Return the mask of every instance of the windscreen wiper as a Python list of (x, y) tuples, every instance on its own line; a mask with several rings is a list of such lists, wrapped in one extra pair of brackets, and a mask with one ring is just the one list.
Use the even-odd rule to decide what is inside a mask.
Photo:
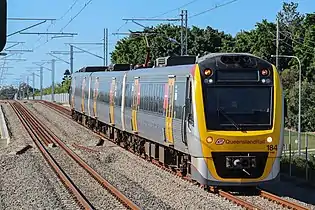
[(223, 108), (218, 108), (217, 111), (221, 114), (235, 126), (237, 130), (241, 130), (240, 126), (232, 119), (228, 116), (224, 110), (221, 109)]

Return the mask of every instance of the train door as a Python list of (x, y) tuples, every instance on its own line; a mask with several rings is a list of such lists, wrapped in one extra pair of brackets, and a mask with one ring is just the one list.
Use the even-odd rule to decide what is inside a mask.
[(187, 76), (186, 81), (185, 101), (185, 104), (183, 108), (182, 123), (182, 129), (181, 127), (182, 135), (182, 142), (187, 145), (187, 129), (188, 127), (188, 132), (191, 133), (191, 131), (193, 124), (193, 115), (192, 96), (192, 81), (191, 77)]
[(90, 108), (91, 104), (91, 97), (92, 93), (91, 95), (91, 89), (92, 77), (90, 74), (89, 78), (88, 87), (88, 98), (87, 102), (88, 110), (88, 116), (92, 116), (91, 111), (91, 106)]
[(96, 119), (97, 117), (97, 100), (99, 88), (99, 77), (96, 77), (94, 88), (93, 101), (93, 114)]
[(81, 102), (81, 112), (84, 113), (85, 111), (85, 91), (86, 81), (86, 77), (84, 77), (82, 83), (82, 90), (81, 88), (82, 93)]
[(137, 112), (139, 108), (140, 96), (140, 90), (139, 77), (135, 77), (133, 89), (132, 106), (132, 122), (131, 127), (132, 125), (132, 130), (134, 133), (138, 133), (137, 113)]
[(165, 97), (166, 102), (165, 107), (165, 140), (167, 144), (173, 145), (174, 143), (173, 131), (173, 127), (174, 107), (174, 96), (175, 76), (173, 75), (169, 75), (168, 79), (168, 83), (165, 89)]
[(114, 119), (114, 110), (115, 102), (115, 98), (116, 92), (115, 94), (116, 84), (116, 78), (113, 77), (112, 79), (112, 83), (111, 83), (109, 101), (110, 108), (109, 113), (110, 124), (114, 125), (115, 124)]
[(122, 130), (123, 130), (127, 129), (125, 127), (125, 114), (126, 98), (126, 81), (127, 75), (125, 72), (123, 79), (122, 93), (122, 97), (121, 112), (121, 118), (122, 126)]

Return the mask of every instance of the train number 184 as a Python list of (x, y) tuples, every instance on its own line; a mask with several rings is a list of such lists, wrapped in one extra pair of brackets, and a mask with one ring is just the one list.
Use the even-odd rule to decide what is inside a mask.
[(268, 152), (269, 151), (276, 151), (277, 149), (277, 145), (267, 145)]

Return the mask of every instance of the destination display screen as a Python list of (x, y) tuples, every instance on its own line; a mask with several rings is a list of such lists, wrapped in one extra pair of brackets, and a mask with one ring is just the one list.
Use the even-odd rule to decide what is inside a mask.
[(246, 69), (248, 70), (219, 70), (217, 71), (216, 80), (219, 82), (234, 82), (241, 81), (239, 82), (249, 81), (251, 82), (260, 80), (259, 79), (259, 72), (256, 70), (250, 70)]

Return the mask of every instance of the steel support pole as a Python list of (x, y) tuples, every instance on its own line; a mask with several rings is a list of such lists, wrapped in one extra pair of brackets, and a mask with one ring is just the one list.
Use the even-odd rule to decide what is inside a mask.
[(295, 57), (298, 61), (299, 65), (299, 97), (298, 101), (299, 99), (298, 110), (298, 153), (300, 157), (301, 154), (301, 78), (302, 80), (301, 76), (302, 72), (301, 71), (301, 63), (298, 57), (295, 56)]
[(105, 41), (106, 45), (105, 52), (105, 57), (104, 55), (105, 59), (105, 66), (109, 65), (108, 64), (108, 43), (109, 45), (108, 40), (108, 28), (106, 28), (106, 43)]
[(277, 24), (276, 39), (276, 67), (279, 72), (279, 20), (277, 17)]
[(32, 73), (33, 79), (33, 89), (32, 87), (33, 100), (35, 100), (35, 73), (34, 72)]
[(185, 12), (185, 55), (188, 55), (188, 13), (186, 9)]
[(26, 89), (27, 87), (26, 92), (27, 96), (27, 100), (29, 100), (29, 76), (27, 76), (27, 82)]
[(74, 46), (70, 45), (70, 73), (73, 74), (73, 47)]
[(103, 36), (104, 40), (103, 45), (103, 66), (107, 65), (106, 64), (106, 30), (104, 27), (104, 32)]
[(181, 13), (180, 17), (181, 15), (181, 57), (183, 55), (184, 51), (184, 42), (183, 38), (184, 32), (184, 26), (183, 28), (184, 24), (184, 12), (182, 9)]
[(52, 79), (51, 77), (52, 81), (52, 86), (51, 99), (53, 103), (55, 101), (54, 96), (55, 81), (55, 59), (52, 59), (52, 71), (51, 69), (52, 75), (51, 74)]
[(43, 98), (43, 68), (41, 65), (40, 70), (40, 100), (44, 99)]

